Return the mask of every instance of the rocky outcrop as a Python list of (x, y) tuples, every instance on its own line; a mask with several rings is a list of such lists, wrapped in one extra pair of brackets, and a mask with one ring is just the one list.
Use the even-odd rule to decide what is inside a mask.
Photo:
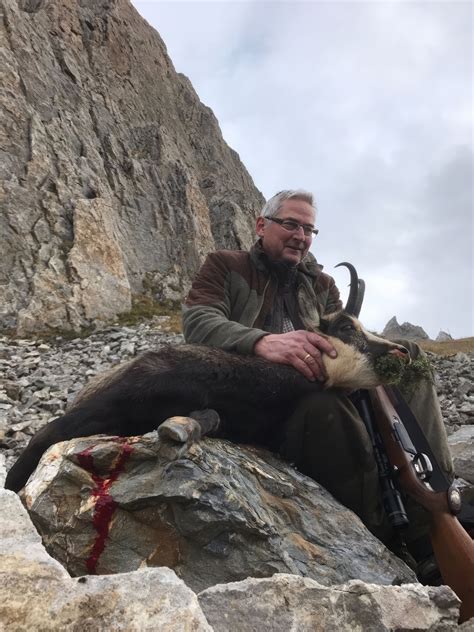
[(194, 590), (202, 590), (213, 585), (252, 577), (263, 577), (282, 572), (311, 577), (326, 586), (356, 578), (369, 582), (389, 584), (416, 580), (414, 573), (367, 531), (360, 520), (319, 485), (267, 452), (215, 439), (206, 439), (188, 446), (161, 438), (154, 432), (140, 438), (92, 437), (55, 445), (46, 453), (24, 490), (25, 503), (48, 551), (74, 575), (119, 573), (149, 566), (168, 566)]
[(2, 0), (2, 91), (0, 95), (2, 154), (0, 173), (0, 326), (16, 328), (23, 333), (54, 328), (75, 329), (108, 319), (130, 308), (132, 295), (146, 292), (159, 299), (181, 299), (205, 253), (218, 247), (243, 248), (252, 243), (254, 218), (264, 201), (235, 152), (226, 145), (212, 111), (201, 103), (188, 79), (175, 71), (160, 37), (138, 14), (128, 0), (107, 0), (99, 3), (74, 0)]
[[(132, 572), (112, 575), (71, 578), (63, 567), (47, 554), (17, 495), (0, 489), (0, 620), (3, 630), (23, 629), (56, 631), (71, 630), (87, 630), (93, 632), (108, 630), (136, 632), (161, 630), (169, 632), (210, 632), (297, 629), (302, 632), (324, 629), (357, 630), (429, 630), (443, 632), (457, 629), (458, 600), (447, 587), (431, 588), (410, 584), (402, 586), (378, 586), (355, 581), (326, 588), (312, 580), (290, 575), (277, 575), (268, 579), (254, 579), (212, 587), (197, 596), (168, 568), (146, 568)], [(468, 630), (469, 622), (458, 628)]]
[(435, 340), (438, 342), (448, 341), (453, 339), (452, 336), (448, 333), (442, 330), (440, 330)]
[(430, 338), (420, 326), (413, 325), (407, 322), (400, 325), (397, 320), (396, 316), (394, 316), (387, 323), (382, 333), (383, 336), (391, 339), (394, 338), (403, 338), (411, 340), (426, 340)]

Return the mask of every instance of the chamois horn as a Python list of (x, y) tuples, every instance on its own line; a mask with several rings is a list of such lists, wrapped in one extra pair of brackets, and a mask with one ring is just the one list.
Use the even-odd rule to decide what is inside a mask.
[(358, 278), (357, 272), (355, 268), (351, 263), (345, 262), (341, 262), (334, 267), (346, 266), (349, 269), (351, 278), (349, 296), (344, 310), (348, 313), (358, 318), (361, 309), (365, 291), (365, 284), (364, 280)]

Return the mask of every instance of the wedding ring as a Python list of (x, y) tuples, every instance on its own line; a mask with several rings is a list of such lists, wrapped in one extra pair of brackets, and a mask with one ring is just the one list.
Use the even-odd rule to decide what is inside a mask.
[(311, 355), (308, 353), (304, 356), (303, 361), (306, 362), (307, 362), (308, 358), (311, 358)]

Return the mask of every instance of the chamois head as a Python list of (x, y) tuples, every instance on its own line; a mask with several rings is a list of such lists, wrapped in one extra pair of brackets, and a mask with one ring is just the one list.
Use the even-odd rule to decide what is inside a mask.
[(377, 358), (383, 355), (392, 354), (402, 358), (406, 361), (410, 361), (408, 350), (401, 345), (377, 336), (367, 331), (358, 320), (365, 290), (365, 282), (359, 278), (353, 265), (345, 262), (337, 265), (348, 267), (351, 275), (350, 290), (346, 306), (342, 311), (325, 316), (320, 323), (320, 331), (329, 337), (338, 354), (337, 358), (333, 359), (324, 354), (323, 359), (328, 377), (325, 386), (329, 387), (334, 386), (351, 389), (358, 388), (372, 388), (382, 383), (383, 379), (375, 370)]

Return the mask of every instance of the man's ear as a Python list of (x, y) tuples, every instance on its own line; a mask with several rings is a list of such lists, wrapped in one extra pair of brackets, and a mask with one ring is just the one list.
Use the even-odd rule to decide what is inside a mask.
[(265, 223), (265, 218), (261, 216), (258, 216), (256, 222), (256, 233), (258, 237), (263, 237), (264, 233)]

